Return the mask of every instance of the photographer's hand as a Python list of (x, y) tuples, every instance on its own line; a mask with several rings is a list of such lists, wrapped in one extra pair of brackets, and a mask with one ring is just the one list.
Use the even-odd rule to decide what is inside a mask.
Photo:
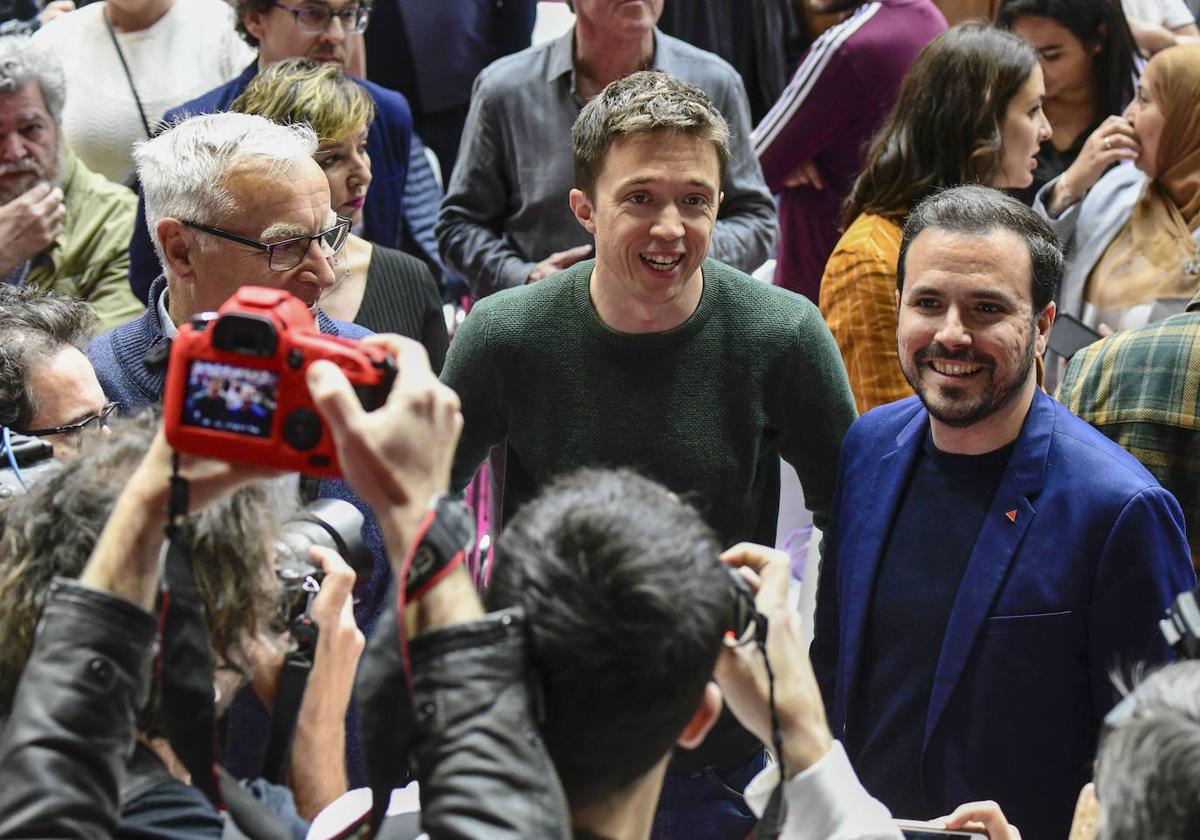
[[(775, 677), (775, 701), (782, 737), (785, 767), (790, 775), (807, 769), (830, 750), (833, 739), (826, 720), (820, 692), (804, 644), (798, 615), (788, 604), (788, 556), (781, 551), (743, 542), (725, 552), (720, 559), (728, 565), (749, 570), (754, 574), (743, 574), (756, 592), (756, 607), (768, 620), (766, 648)], [(715, 674), (729, 707), (741, 723), (768, 745), (773, 744), (767, 672), (758, 645), (745, 645), (737, 648), (725, 648), (718, 658)]]
[(397, 376), (384, 406), (367, 413), (342, 372), (330, 362), (316, 361), (308, 368), (307, 379), (312, 400), (330, 427), (344, 477), (374, 510), (382, 527), (394, 569), (402, 562), (432, 497), (448, 490), (451, 465), (463, 420), (457, 395), (439, 382), (430, 369), (427, 355), (420, 343), (394, 335), (371, 336), (363, 341), (384, 347), (396, 358)]
[[(160, 428), (149, 449), (117, 500), (89, 561), (80, 578), (80, 583), (113, 593), (148, 611), (153, 610), (158, 587), (159, 556), (164, 540), (173, 453)], [(250, 481), (274, 475), (270, 471), (233, 466), (228, 463), (189, 456), (181, 456), (181, 476), (189, 481), (188, 513), (193, 513)]]
[(325, 569), (320, 591), (313, 600), (309, 611), (319, 630), (314, 659), (297, 722), (291, 757), (290, 783), (300, 815), (309, 821), (323, 808), (348, 790), (344, 761), (345, 741), (345, 720), (358, 663), (365, 645), (365, 638), (354, 620), (352, 591), (357, 576), (341, 556), (330, 549), (315, 546), (309, 549), (311, 558)]

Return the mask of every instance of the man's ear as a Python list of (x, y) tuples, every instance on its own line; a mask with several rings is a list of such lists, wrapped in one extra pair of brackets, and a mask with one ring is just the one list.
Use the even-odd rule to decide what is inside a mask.
[(257, 40), (261, 42), (264, 30), (262, 19), (266, 12), (247, 7), (242, 16), (242, 23), (247, 32)]
[(1049, 337), (1056, 314), (1056, 305), (1052, 300), (1039, 315), (1035, 322), (1037, 333), (1035, 347), (1035, 351), (1036, 355), (1040, 356), (1044, 354), (1047, 346)]
[(699, 745), (719, 718), (723, 703), (720, 689), (714, 681), (708, 681), (700, 701), (692, 717), (684, 728), (677, 740), (678, 745), (687, 749), (693, 749)]
[(176, 219), (168, 217), (159, 220), (156, 226), (156, 232), (162, 246), (164, 269), (168, 269), (176, 278), (190, 278), (194, 273), (194, 261), (197, 247), (194, 238), (189, 236), (183, 224)]
[(569, 203), (572, 211), (580, 225), (591, 234), (595, 236), (594, 208), (591, 201), (583, 190), (571, 189), (569, 196)]

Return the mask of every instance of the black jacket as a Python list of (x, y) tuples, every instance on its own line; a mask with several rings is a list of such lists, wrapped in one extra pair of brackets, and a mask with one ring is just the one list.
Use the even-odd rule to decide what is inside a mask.
[[(123, 599), (70, 582), (55, 582), (8, 720), (0, 734), (0, 838), (100, 838), (112, 836), (117, 822), (118, 794), (136, 733), (135, 714), (147, 693), (156, 627), (152, 617)], [(425, 807), (420, 826), (434, 840), (466, 838), (567, 838), (571, 836), (565, 798), (531, 716), (523, 620), (511, 611), (426, 634), (413, 641), (415, 730), (412, 746)], [(386, 821), (380, 836), (396, 836)]]

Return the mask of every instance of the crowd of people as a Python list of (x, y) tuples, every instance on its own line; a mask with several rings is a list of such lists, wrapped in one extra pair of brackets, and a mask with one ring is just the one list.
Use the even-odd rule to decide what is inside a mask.
[[(0, 310), (0, 837), (578, 838), (582, 840), (867, 840), (908, 837), (897, 818), (1004, 840), (1185, 840), (1200, 827), (1200, 664), (1175, 657), (1200, 645), (1200, 622), (1188, 623), (1200, 549), (1200, 36), (1184, 0), (999, 0), (961, 23), (937, 0), (572, 0), (565, 31), (539, 30), (551, 3), (516, 0), (59, 0), (0, 10)], [(791, 556), (774, 548), (791, 470), (821, 538), (815, 615), (800, 614)], [(269, 318), (229, 315), (251, 286), (289, 293), (310, 343), (279, 352)], [(172, 449), (178, 422), (210, 436), (205, 454)], [(272, 445), (289, 465), (311, 450), (310, 476), (260, 466)], [(368, 348), (381, 384), (369, 389), (350, 348)], [(179, 358), (196, 333), (211, 335), (211, 355)], [(420, 807), (393, 793), (415, 781)]]

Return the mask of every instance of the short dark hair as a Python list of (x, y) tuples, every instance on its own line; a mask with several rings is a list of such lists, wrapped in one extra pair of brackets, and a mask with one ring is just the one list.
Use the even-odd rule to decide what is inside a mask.
[[(81, 574), (121, 490), (140, 463), (161, 423), (155, 411), (149, 410), (137, 416), (114, 419), (111, 435), (102, 436), (80, 456), (66, 463), (61, 470), (38, 481), (27, 491), (0, 504), (0, 640), (0, 719), (6, 715), (30, 652), (51, 583), (55, 577), (77, 578)], [(196, 582), (214, 648), (230, 665), (247, 673), (250, 663), (242, 642), (270, 624), (278, 612), (278, 600), (269, 585), (270, 538), (296, 503), (295, 485), (285, 478), (251, 483), (186, 520), (179, 539), (196, 554)]]
[(985, 235), (996, 230), (1006, 230), (1016, 234), (1024, 241), (1032, 262), (1031, 291), (1035, 318), (1054, 299), (1063, 271), (1064, 259), (1061, 245), (1053, 232), (1042, 218), (1021, 202), (995, 189), (973, 185), (949, 188), (932, 195), (916, 206), (908, 216), (904, 226), (897, 266), (897, 290), (903, 292), (906, 257), (911, 244), (924, 229), (933, 228), (960, 233)]
[(728, 573), (720, 566), (717, 540), (695, 509), (659, 485), (628, 470), (585, 469), (552, 484), (515, 516), (499, 540), (495, 570), (487, 596), (489, 609), (522, 606), (529, 627), (531, 664), (544, 689), (545, 713), (541, 731), (573, 809), (601, 802), (638, 780), (666, 755), (699, 705), (717, 657), (730, 612)]
[(1101, 840), (1139, 840), (1152, 837), (1156, 840), (1189, 840), (1200, 836), (1200, 724), (1200, 661), (1181, 661), (1160, 669), (1135, 688), (1133, 718), (1117, 727), (1103, 739), (1097, 755), (1096, 786), (1101, 812)]
[(640, 71), (612, 82), (584, 106), (572, 128), (571, 139), (576, 187), (591, 197), (612, 143), (623, 137), (660, 132), (674, 132), (712, 142), (717, 153), (720, 176), (722, 180), (730, 157), (728, 126), (722, 114), (701, 89), (660, 71)]
[(1135, 94), (1138, 71), (1136, 60), (1137, 48), (1120, 0), (1002, 0), (997, 16), (997, 27), (1008, 30), (1018, 15), (1042, 16), (1054, 20), (1072, 33), (1085, 47), (1097, 49), (1092, 66), (1094, 101), (1093, 121), (1096, 125), (1109, 115), (1120, 114)]
[(32, 286), (15, 287), (0, 283), (0, 424), (16, 431), (24, 431), (37, 412), (36, 396), (29, 386), (30, 372), (33, 367), (67, 347), (84, 350), (95, 329), (97, 317), (88, 303), (78, 299), (44, 291)]
[[(264, 14), (270, 12), (275, 6), (274, 0), (228, 0), (233, 7), (235, 19), (235, 28), (245, 41), (253, 47), (258, 48), (259, 42), (244, 26), (244, 16), (249, 11), (256, 11)], [(359, 0), (358, 5), (370, 7), (375, 0)]]
[(879, 215), (899, 223), (920, 200), (940, 188), (969, 183), (991, 184), (1000, 170), (1002, 155), (1002, 124), (1010, 101), (1025, 83), (1038, 61), (1032, 48), (1020, 38), (981, 23), (962, 23), (942, 33), (921, 50), (900, 86), (895, 105), (868, 150), (865, 166), (853, 185), (842, 219), (847, 228), (863, 212)]

